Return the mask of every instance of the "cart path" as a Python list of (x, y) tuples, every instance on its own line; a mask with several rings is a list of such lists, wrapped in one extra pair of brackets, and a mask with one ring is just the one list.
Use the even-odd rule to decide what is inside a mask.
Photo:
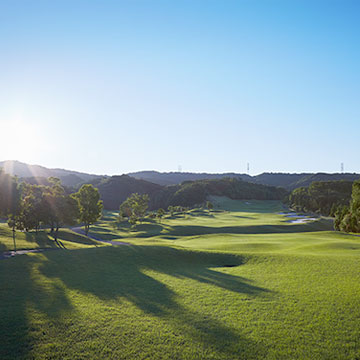
[(61, 248), (39, 248), (37, 249), (20, 250), (14, 251), (10, 251), (4, 252), (0, 254), (0, 260), (8, 259), (9, 258), (19, 255), (21, 255), (29, 253), (40, 253), (45, 251), (56, 250), (61, 250)]

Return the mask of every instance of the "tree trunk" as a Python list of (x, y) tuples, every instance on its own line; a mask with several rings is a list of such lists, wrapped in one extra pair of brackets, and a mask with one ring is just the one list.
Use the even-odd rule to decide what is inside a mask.
[(13, 231), (13, 235), (14, 249), (15, 254), (16, 252), (16, 239), (15, 241), (16, 232), (15, 234), (16, 231), (14, 227), (12, 231)]
[(54, 236), (55, 243), (56, 241), (57, 243), (58, 233), (59, 228), (57, 225), (56, 230), (57, 231), (55, 231), (53, 236)]

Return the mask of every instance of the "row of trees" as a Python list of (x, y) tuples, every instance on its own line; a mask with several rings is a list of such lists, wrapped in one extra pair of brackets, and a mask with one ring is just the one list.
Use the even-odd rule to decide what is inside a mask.
[(352, 188), (352, 192), (351, 199), (349, 206), (342, 206), (338, 208), (335, 214), (334, 229), (347, 232), (353, 232), (360, 233), (360, 180), (353, 182)]
[[(135, 225), (139, 220), (140, 224), (144, 219), (146, 215), (149, 204), (149, 197), (147, 194), (139, 195), (138, 193), (134, 193), (130, 196), (120, 205), (119, 212), (118, 224), (122, 222), (125, 219), (127, 219), (131, 225)], [(181, 214), (190, 209), (180, 206), (175, 206), (169, 205), (167, 211), (162, 208), (160, 208), (155, 211), (151, 211), (148, 215), (149, 218), (153, 219), (157, 218), (160, 222), (164, 216), (167, 212), (171, 217), (175, 214)], [(206, 206), (209, 210), (209, 211), (213, 209), (213, 205), (210, 201), (206, 201)]]
[(8, 225), (12, 230), (15, 244), (15, 234), (16, 230), (28, 231), (33, 230), (37, 232), (40, 228), (45, 226), (50, 228), (50, 232), (57, 242), (59, 228), (66, 226), (71, 226), (79, 222), (84, 224), (86, 236), (88, 233), (90, 225), (97, 221), (100, 217), (102, 212), (102, 204), (98, 190), (89, 184), (84, 184), (77, 193), (67, 194), (59, 179), (55, 178), (49, 178), (49, 186), (28, 184), (23, 182), (19, 184), (16, 178), (10, 176), (0, 171), (0, 215), (8, 217)]

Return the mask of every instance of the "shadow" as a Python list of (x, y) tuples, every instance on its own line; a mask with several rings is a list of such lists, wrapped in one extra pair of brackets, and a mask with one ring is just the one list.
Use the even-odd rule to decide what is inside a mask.
[(98, 231), (104, 233), (110, 233), (113, 231), (111, 230), (98, 225), (94, 225), (90, 227), (90, 229), (92, 232), (96, 232)]
[(60, 239), (66, 241), (88, 245), (93, 245), (95, 246), (100, 244), (96, 241), (87, 237), (84, 235), (74, 232), (63, 230), (60, 229), (58, 233), (58, 242), (59, 240)]
[(174, 236), (190, 236), (206, 234), (265, 234), (288, 233), (294, 233), (315, 232), (332, 230), (332, 224), (327, 221), (321, 220), (302, 224), (273, 225), (263, 225), (241, 226), (214, 227), (200, 226), (181, 226), (181, 225), (169, 227), (169, 228), (165, 235)]
[(237, 215), (233, 215), (231, 216), (235, 218), (248, 219), (255, 219), (255, 217), (249, 216), (243, 216)]
[(255, 346), (231, 328), (211, 316), (205, 316), (181, 305), (178, 294), (164, 283), (150, 275), (153, 271), (171, 276), (181, 281), (189, 279), (202, 284), (250, 297), (269, 296), (269, 290), (256, 286), (246, 279), (219, 271), (218, 269), (230, 266), (241, 266), (244, 262), (243, 258), (230, 254), (225, 254), (187, 251), (158, 246), (126, 246), (128, 247), (86, 249), (66, 253), (67, 257), (56, 257), (49, 253), (44, 254), (49, 261), (43, 262), (39, 268), (42, 275), (55, 282), (59, 281), (64, 284), (70, 289), (93, 295), (103, 300), (125, 299), (131, 302), (145, 313), (164, 319), (179, 331), (188, 335), (201, 346), (215, 350), (229, 358), (236, 357), (239, 345), (250, 346)]
[(0, 255), (4, 252), (9, 251), (7, 247), (7, 246), (2, 243), (0, 243)]
[(151, 218), (147, 217), (143, 220), (143, 223), (158, 223), (158, 220), (156, 219)]
[(160, 234), (164, 227), (161, 224), (157, 223), (152, 223), (154, 224), (148, 223), (145, 223), (141, 224), (137, 224), (135, 228), (134, 229), (140, 233), (135, 236), (139, 237), (143, 237), (154, 236)]
[(41, 248), (61, 248), (60, 244), (56, 242), (52, 239), (49, 236), (46, 230), (42, 230), (37, 233), (35, 231), (25, 232), (25, 237), (26, 241), (36, 243)]
[(62, 240), (56, 239), (56, 241), (54, 237), (55, 244), (56, 243), (59, 248), (66, 249), (65, 245), (60, 241)]
[(101, 240), (110, 241), (114, 240), (121, 239), (124, 237), (120, 235), (116, 235), (112, 233), (96, 232), (95, 232), (90, 229), (88, 236), (91, 237), (96, 240), (97, 239)]
[(137, 225), (135, 230), (140, 232), (133, 235), (134, 237), (141, 238), (147, 238), (159, 235), (165, 235), (166, 239), (173, 240), (180, 236), (189, 236), (213, 234), (265, 234), (288, 233), (301, 233), (308, 232), (329, 231), (333, 229), (332, 223), (325, 219), (320, 220), (301, 224), (291, 224), (291, 223), (275, 225), (261, 225), (239, 226), (234, 226), (216, 227), (196, 225), (180, 225), (170, 226), (158, 224), (154, 225), (150, 224)]
[[(34, 325), (29, 322), (29, 314), (33, 311), (37, 311), (52, 319), (61, 319), (63, 313), (71, 310), (72, 306), (65, 292), (65, 290), (58, 282), (43, 282), (44, 276), (37, 273), (39, 266), (44, 262), (46, 257), (21, 255), (21, 256), (0, 261), (0, 332), (1, 336), (0, 359), (18, 359), (33, 358), (29, 355), (34, 345), (34, 338), (30, 335)], [(43, 331), (40, 336), (47, 336)]]
[(79, 242), (80, 238), (75, 238), (71, 240), (69, 238), (69, 241), (78, 242), (85, 244), (92, 245), (99, 245), (99, 244), (96, 240), (100, 241), (104, 240), (106, 241), (110, 241), (122, 238), (122, 236), (113, 234), (108, 230), (107, 229), (103, 232), (104, 228), (98, 228), (102, 230), (100, 231), (102, 232), (94, 232), (92, 227), (89, 231), (87, 235), (89, 236), (85, 235), (85, 231), (81, 228), (79, 227), (75, 227), (77, 228), (71, 228), (72, 232), (73, 230), (74, 235), (81, 236), (81, 242), (80, 240)]

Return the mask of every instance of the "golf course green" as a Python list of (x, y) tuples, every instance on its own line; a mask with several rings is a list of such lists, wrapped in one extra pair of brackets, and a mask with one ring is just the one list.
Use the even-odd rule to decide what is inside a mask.
[[(287, 210), (280, 201), (240, 201), (212, 196), (213, 210), (197, 209), (165, 216), (160, 220), (147, 218), (133, 228), (126, 222), (115, 224), (117, 213), (107, 211), (98, 223), (90, 228), (89, 238), (65, 228), (59, 232), (59, 247), (45, 231), (16, 234), (17, 249), (53, 248), (59, 250), (25, 254), (0, 260), (0, 359), (360, 359), (360, 236), (333, 231), (332, 219), (320, 218), (302, 223), (292, 223)], [(0, 227), (0, 253), (12, 250), (12, 233), (3, 223)], [(113, 246), (97, 240), (125, 242), (129, 245)]]

